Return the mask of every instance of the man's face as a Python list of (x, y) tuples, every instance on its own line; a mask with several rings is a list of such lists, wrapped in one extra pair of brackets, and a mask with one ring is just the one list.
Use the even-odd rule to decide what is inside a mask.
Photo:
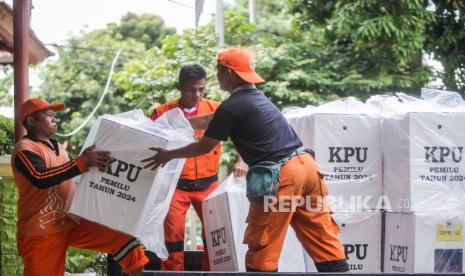
[(201, 79), (203, 80), (190, 80), (186, 82), (188, 83), (183, 84), (179, 84), (178, 83), (177, 88), (181, 93), (181, 103), (187, 107), (190, 108), (195, 106), (198, 104), (205, 94), (207, 83), (205, 79)]
[(57, 125), (55, 116), (55, 112), (51, 109), (47, 109), (45, 110), (37, 111), (34, 115), (32, 119), (33, 120), (29, 119), (30, 124), (33, 129), (36, 133), (46, 137), (50, 137), (54, 135), (56, 133), (57, 129)]
[(217, 78), (219, 83), (220, 89), (227, 91), (227, 80), (228, 79), (227, 72), (228, 69), (225, 67), (219, 64), (217, 64)]

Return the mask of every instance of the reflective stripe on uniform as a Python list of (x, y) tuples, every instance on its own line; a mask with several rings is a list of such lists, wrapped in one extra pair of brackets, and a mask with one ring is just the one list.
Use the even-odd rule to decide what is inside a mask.
[(124, 246), (113, 256), (114, 260), (118, 262), (122, 260), (131, 250), (140, 245), (140, 242), (135, 238), (133, 239), (132, 239)]

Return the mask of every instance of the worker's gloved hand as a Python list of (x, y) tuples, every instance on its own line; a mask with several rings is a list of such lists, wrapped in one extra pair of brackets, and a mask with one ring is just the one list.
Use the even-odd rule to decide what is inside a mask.
[(95, 149), (96, 145), (93, 145), (84, 150), (80, 157), (84, 160), (84, 161), (88, 167), (98, 167), (99, 170), (105, 171), (112, 161), (112, 159), (109, 151), (96, 151)]
[(233, 167), (233, 175), (236, 177), (242, 177), (246, 175), (249, 169), (248, 165), (240, 159), (235, 163), (235, 164)]

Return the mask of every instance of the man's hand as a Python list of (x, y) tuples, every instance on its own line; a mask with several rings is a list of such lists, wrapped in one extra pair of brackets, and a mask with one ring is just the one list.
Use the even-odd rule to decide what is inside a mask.
[(95, 145), (93, 145), (84, 150), (84, 151), (81, 156), (81, 157), (84, 161), (88, 167), (98, 167), (99, 170), (105, 171), (110, 164), (112, 160), (111, 156), (109, 151), (95, 151)]
[(150, 147), (149, 150), (157, 152), (152, 156), (141, 161), (144, 163), (148, 163), (144, 168), (144, 169), (149, 168), (153, 170), (157, 169), (161, 164), (162, 167), (171, 160), (174, 158), (172, 157), (171, 156), (170, 151), (160, 148)]
[(233, 167), (233, 175), (236, 177), (241, 177), (246, 175), (249, 169), (248, 165), (245, 162), (244, 163), (240, 157)]

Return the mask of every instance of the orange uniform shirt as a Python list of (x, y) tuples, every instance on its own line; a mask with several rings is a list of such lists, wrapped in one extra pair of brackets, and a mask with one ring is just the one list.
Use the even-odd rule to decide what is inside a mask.
[[(197, 157), (187, 158), (181, 174), (181, 179), (192, 180), (211, 177), (217, 175), (218, 171), (221, 150), (221, 146), (219, 143), (211, 152)], [(204, 98), (199, 102), (197, 115), (206, 115), (215, 112), (219, 106), (220, 102), (208, 100)], [(151, 118), (156, 119), (169, 110), (178, 107), (182, 109), (178, 99), (171, 102), (161, 105), (154, 110)], [(196, 130), (195, 135), (197, 139), (201, 138), (205, 131), (203, 130)]]
[(69, 229), (75, 226), (74, 221), (65, 213), (69, 208), (71, 199), (75, 188), (73, 177), (87, 171), (88, 169), (84, 162), (79, 157), (71, 161), (65, 148), (52, 139), (51, 144), (34, 138), (26, 136), (17, 143), (12, 154), (12, 164), (15, 183), (19, 191), (17, 233), (17, 237), (42, 235), (55, 233)]

